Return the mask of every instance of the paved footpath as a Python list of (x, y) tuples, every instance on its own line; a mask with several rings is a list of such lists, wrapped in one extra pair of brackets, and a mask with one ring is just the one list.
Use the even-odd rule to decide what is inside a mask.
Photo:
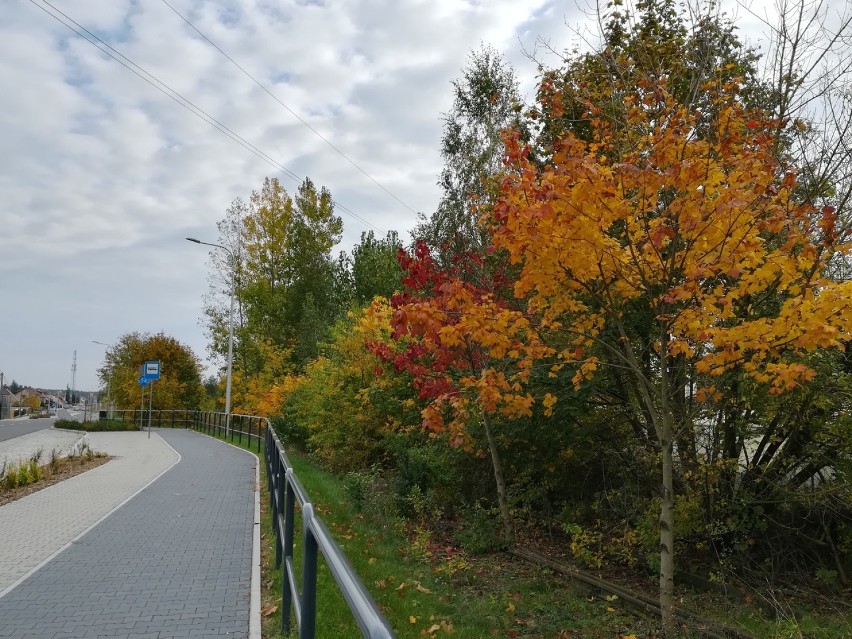
[(90, 433), (91, 448), (119, 455), (120, 459), (0, 508), (0, 579), (12, 582), (0, 591), (0, 637), (52, 639), (210, 637), (248, 637), (256, 635), (258, 602), (251, 599), (257, 590), (256, 509), (256, 457), (192, 431), (162, 429), (148, 440), (145, 433)]

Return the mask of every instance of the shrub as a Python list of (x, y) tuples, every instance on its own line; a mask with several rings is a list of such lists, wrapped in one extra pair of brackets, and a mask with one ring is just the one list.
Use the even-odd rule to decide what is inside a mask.
[(453, 535), (454, 542), (469, 552), (476, 554), (484, 554), (505, 549), (506, 544), (501, 535), (501, 527), (499, 519), (493, 511), (485, 507), (480, 503), (476, 503), (471, 507), (465, 508)]
[(78, 422), (71, 420), (57, 420), (54, 427), (75, 430), (81, 430), (87, 432), (102, 432), (125, 431), (137, 431), (138, 427), (135, 423), (129, 422), (126, 423), (118, 420), (105, 420)]

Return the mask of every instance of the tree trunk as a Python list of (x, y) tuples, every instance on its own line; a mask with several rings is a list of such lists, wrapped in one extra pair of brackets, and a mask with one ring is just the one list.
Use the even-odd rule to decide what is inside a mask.
[(496, 439), (492, 431), (489, 416), (487, 412), (483, 410), (483, 421), (492, 461), (493, 468), (497, 491), (499, 507), (504, 530), (504, 536), (506, 543), (511, 544), (513, 541), (513, 528), (508, 505), (506, 486), (497, 446)]
[[(675, 631), (674, 604), (674, 504), (673, 481), (673, 417), (670, 400), (672, 396), (672, 381), (669, 376), (668, 333), (664, 328), (661, 332), (661, 348), (660, 411), (657, 428), (661, 449), (661, 461), (662, 481), (660, 498), (661, 502), (660, 523), (660, 605), (663, 628), (666, 636), (673, 636)], [(676, 388), (675, 392), (683, 392)]]
[(675, 623), (673, 608), (674, 602), (674, 505), (673, 482), (673, 461), (670, 421), (664, 417), (662, 421), (663, 435), (662, 442), (662, 475), (660, 525), (660, 604), (663, 626), (668, 637), (674, 633)]

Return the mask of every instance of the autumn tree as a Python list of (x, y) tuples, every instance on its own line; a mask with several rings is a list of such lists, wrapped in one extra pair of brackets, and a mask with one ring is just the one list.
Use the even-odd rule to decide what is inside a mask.
[[(337, 266), (331, 259), (331, 248), (340, 238), (343, 223), (334, 213), (334, 204), (328, 189), (319, 189), (307, 178), (292, 197), (275, 178), (267, 178), (259, 191), (253, 192), (248, 201), (234, 200), (219, 224), (218, 243), (227, 248), (210, 251), (211, 272), (209, 292), (205, 299), (205, 322), (209, 341), (208, 349), (224, 365), (228, 342), (231, 285), (234, 289), (234, 381), (252, 387), (240, 389), (250, 397), (242, 406), (264, 406), (268, 412), (268, 399), (262, 399), (278, 383), (270, 378), (269, 371), (281, 369), (281, 357), (288, 357), (291, 365), (303, 365), (316, 354), (316, 345), (324, 336), (343, 305), (334, 286)], [(269, 384), (264, 391), (258, 384)]]
[[(401, 351), (391, 352), (385, 347), (377, 352), (393, 363), (397, 370), (411, 375), (420, 400), (428, 403), (422, 412), (422, 426), (432, 433), (445, 433), (452, 445), (474, 452), (480, 445), (473, 434), (480, 428), (484, 433), (484, 446), (491, 460), (505, 542), (511, 543), (514, 535), (507, 494), (507, 484), (501, 459), (498, 428), (500, 420), (529, 416), (534, 398), (522, 388), (530, 374), (531, 362), (546, 353), (524, 315), (506, 304), (504, 294), (505, 276), (497, 270), (487, 286), (473, 284), (466, 269), (482, 260), (475, 255), (458, 261), (453, 269), (443, 269), (435, 262), (426, 243), (416, 244), (414, 256), (400, 250), (399, 260), (406, 274), (403, 279), (404, 291), (394, 297), (393, 337), (404, 344)], [(552, 397), (543, 399), (548, 406)]]
[(385, 366), (377, 352), (395, 348), (391, 339), (391, 319), (393, 311), (387, 299), (377, 296), (365, 308), (354, 310), (335, 324), (323, 353), (308, 365), (287, 398), (283, 412), (286, 420), (305, 433), (305, 445), (336, 471), (365, 471), (374, 465), (387, 463), (389, 455), (387, 440), (389, 436), (406, 428), (417, 418), (417, 408), (406, 376), (386, 374)]
[(134, 409), (140, 405), (141, 391), (138, 383), (140, 366), (146, 361), (161, 361), (161, 379), (154, 383), (153, 409), (176, 409), (193, 410), (198, 408), (204, 392), (201, 382), (201, 365), (196, 355), (187, 347), (174, 338), (161, 333), (155, 334), (128, 333), (120, 337), (115, 346), (106, 351), (103, 366), (97, 370), (103, 384), (110, 384), (116, 406), (123, 410)]
[[(595, 376), (602, 363), (620, 366), (640, 414), (655, 437), (660, 458), (660, 599), (667, 628), (672, 625), (674, 558), (674, 449), (679, 433), (695, 429), (694, 414), (681, 410), (686, 392), (698, 402), (717, 396), (714, 380), (735, 369), (773, 394), (786, 393), (816, 374), (799, 356), (819, 349), (842, 348), (852, 326), (851, 285), (826, 278), (825, 267), (848, 249), (832, 206), (798, 199), (796, 173), (780, 165), (773, 153), (773, 133), (778, 123), (746, 108), (738, 98), (738, 87), (732, 83), (719, 92), (709, 85), (715, 117), (708, 123), (703, 112), (686, 109), (670, 94), (665, 79), (647, 79), (624, 97), (625, 121), (618, 132), (594, 104), (588, 104), (589, 133), (581, 139), (570, 133), (554, 141), (550, 162), (541, 168), (531, 162), (529, 149), (515, 135), (506, 139), (510, 163), (491, 221), (496, 247), (507, 251), (520, 270), (514, 294), (529, 300), (529, 311), (538, 315), (541, 329), (559, 337), (556, 368), (574, 366), (576, 387)], [(686, 360), (701, 379), (686, 381), (676, 374)], [(644, 319), (642, 328), (634, 320), (638, 311)]]
[(343, 222), (334, 214), (331, 196), (327, 189), (317, 189), (309, 179), (300, 185), (294, 197), (290, 196), (276, 179), (267, 178), (261, 190), (251, 195), (242, 238), (245, 258), (240, 277), (240, 294), (246, 313), (247, 334), (255, 341), (264, 340), (282, 347), (291, 348), (310, 293), (313, 301), (323, 312), (331, 312), (330, 295), (332, 277), (331, 248), (339, 240)]
[[(849, 227), (850, 217), (849, 90), (852, 67), (846, 42), (852, 33), (852, 13), (831, 3), (793, 0), (779, 4), (780, 19), (766, 21), (765, 56), (748, 47), (737, 33), (734, 20), (721, 12), (718, 3), (697, 1), (679, 5), (669, 0), (645, 0), (635, 3), (611, 3), (600, 11), (601, 36), (598, 48), (588, 53), (567, 52), (560, 68), (543, 70), (537, 103), (528, 113), (538, 134), (528, 152), (540, 168), (552, 160), (554, 146), (568, 133), (587, 142), (593, 141), (595, 120), (608, 122), (607, 158), (615, 164), (633, 150), (634, 134), (627, 100), (641, 81), (664, 79), (671, 100), (697, 116), (693, 133), (704, 140), (713, 138), (718, 114), (716, 97), (726, 84), (737, 82), (740, 105), (760, 110), (773, 123), (771, 151), (780, 171), (796, 173), (795, 201), (834, 207), (838, 235)], [(815, 509), (815, 501), (801, 492), (800, 487), (834, 474), (849, 448), (843, 437), (826, 436), (826, 432), (840, 433), (847, 404), (843, 371), (836, 354), (801, 357), (818, 375), (781, 398), (771, 395), (767, 386), (752, 383), (740, 368), (729, 369), (713, 380), (717, 391), (710, 401), (696, 402), (693, 394), (676, 395), (672, 400), (681, 420), (706, 425), (701, 429), (678, 429), (674, 448), (685, 471), (678, 478), (685, 507), (696, 513), (690, 534), (699, 545), (709, 546), (719, 556), (729, 555), (733, 546), (749, 545), (749, 552), (737, 557), (737, 567), (760, 565), (765, 558), (775, 570), (799, 546), (812, 555), (824, 555), (818, 547), (802, 540), (823, 537), (849, 514), (828, 501), (818, 523), (808, 524), (807, 534), (780, 536), (793, 525), (803, 530), (788, 505), (801, 502), (803, 515)], [(624, 382), (625, 370), (613, 351), (599, 347), (593, 407), (606, 406), (622, 415), (634, 437), (629, 446), (643, 463), (654, 453), (656, 436), (638, 398)], [(654, 329), (648, 304), (635, 301), (626, 307), (624, 319), (638, 352), (645, 353)], [(676, 384), (693, 389), (700, 377), (689, 358), (679, 358), (671, 373)], [(827, 268), (835, 279), (849, 277), (848, 259), (838, 252)], [(783, 294), (766, 293), (761, 302), (769, 307), (783, 303)], [(602, 332), (601, 341), (617, 339), (611, 327)], [(752, 438), (755, 429), (763, 434), (757, 442)], [(836, 547), (836, 536), (824, 546)], [(563, 348), (551, 337), (555, 349)]]

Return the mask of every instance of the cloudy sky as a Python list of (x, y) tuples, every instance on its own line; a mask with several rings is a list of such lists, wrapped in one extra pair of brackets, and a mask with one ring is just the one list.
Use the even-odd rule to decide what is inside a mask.
[[(73, 20), (295, 174), (330, 188), (335, 200), (358, 217), (340, 210), (346, 227), (339, 250), (350, 250), (364, 230), (394, 230), (406, 240), (419, 212), (430, 213), (437, 204), (441, 116), (451, 105), (451, 81), (458, 77), (469, 52), (484, 43), (497, 47), (515, 68), (527, 99), (533, 95), (536, 65), (525, 56), (543, 38), (559, 51), (579, 42), (572, 28), (585, 29), (588, 4), (547, 0), (170, 0), (49, 0), (55, 9), (42, 0), (0, 0), (0, 372), (22, 384), (55, 388), (71, 385), (73, 353), (77, 356), (76, 389), (95, 389), (104, 348), (91, 341), (111, 343), (127, 332), (163, 332), (181, 341), (206, 360), (206, 341), (199, 321), (208, 273), (207, 248), (185, 242), (186, 235), (215, 242), (217, 223), (234, 197), (246, 198), (268, 176), (277, 175), (291, 193), (297, 183), (207, 124), (46, 13)], [(291, 109), (405, 204), (388, 195), (241, 72), (174, 12), (179, 12)], [(744, 17), (746, 33), (757, 22)]]

